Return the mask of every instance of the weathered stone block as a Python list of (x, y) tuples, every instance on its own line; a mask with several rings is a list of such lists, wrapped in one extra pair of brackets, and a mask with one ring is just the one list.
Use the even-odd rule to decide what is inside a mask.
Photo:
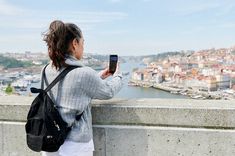
[(38, 156), (41, 154), (39, 153), (33, 152), (27, 147), (26, 142), (26, 136), (24, 127), (25, 123), (15, 122), (3, 122), (3, 144), (3, 156)]
[(98, 126), (94, 125), (93, 128), (93, 134), (94, 138), (95, 148), (94, 156), (106, 156), (106, 137), (105, 130), (102, 126)]
[(235, 130), (217, 130), (205, 129), (183, 128), (157, 127), (139, 126), (106, 126), (106, 153), (107, 156), (144, 156), (196, 156), (228, 156), (235, 155)]

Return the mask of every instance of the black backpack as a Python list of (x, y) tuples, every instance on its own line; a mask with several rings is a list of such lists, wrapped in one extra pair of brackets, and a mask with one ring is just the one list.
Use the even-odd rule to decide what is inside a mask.
[[(69, 126), (62, 118), (59, 113), (57, 107), (48, 95), (48, 91), (58, 82), (65, 77), (67, 73), (79, 66), (68, 66), (61, 72), (45, 90), (43, 88), (39, 89), (35, 88), (31, 88), (31, 93), (40, 93), (34, 100), (31, 105), (30, 109), (28, 113), (26, 125), (25, 125), (27, 145), (32, 150), (38, 152), (42, 151), (53, 152), (57, 151), (64, 142), (67, 136), (73, 125)], [(43, 87), (43, 79), (45, 79), (45, 67), (43, 70), (42, 83)], [(83, 113), (79, 114), (81, 115), (76, 116), (75, 120), (79, 120)]]

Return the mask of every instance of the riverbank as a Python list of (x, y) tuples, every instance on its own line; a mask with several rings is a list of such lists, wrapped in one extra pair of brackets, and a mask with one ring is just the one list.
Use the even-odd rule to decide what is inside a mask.
[(160, 90), (171, 93), (172, 94), (181, 95), (189, 97), (193, 99), (215, 99), (217, 100), (222, 99), (226, 100), (235, 99), (233, 92), (229, 92), (228, 90), (224, 90), (212, 92), (201, 91), (190, 89), (192, 88), (187, 88), (179, 86), (174, 85), (176, 84), (166, 83), (156, 83), (145, 81), (130, 80), (128, 84), (128, 85), (142, 87), (147, 88), (145, 87), (150, 88), (150, 87), (155, 89)]

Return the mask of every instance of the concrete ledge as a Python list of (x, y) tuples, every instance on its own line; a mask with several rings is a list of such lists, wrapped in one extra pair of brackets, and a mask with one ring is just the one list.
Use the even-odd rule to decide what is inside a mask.
[[(115, 99), (104, 101), (93, 101), (92, 113), (93, 115), (93, 130), (95, 147), (96, 151), (94, 153), (95, 156), (173, 156), (230, 156), (235, 155), (235, 101), (223, 101), (185, 100), (175, 99), (171, 100), (157, 99)], [(5, 97), (0, 97), (0, 156), (36, 156), (41, 154), (30, 151), (27, 147), (25, 139), (25, 132), (24, 128), (27, 112), (34, 97), (7, 96)]]
[[(116, 101), (109, 101), (109, 103), (103, 103), (104, 101), (100, 102), (103, 104), (97, 104), (98, 102), (93, 106), (93, 124), (107, 124), (136, 125), (161, 126), (180, 127), (201, 127), (214, 128), (231, 129), (235, 128), (234, 112), (235, 112), (235, 101), (208, 101), (200, 100), (202, 101), (192, 100), (173, 100), (151, 99), (138, 99), (140, 100)], [(114, 103), (118, 102), (118, 104)]]
[(0, 99), (0, 121), (26, 121), (27, 114), (29, 109), (30, 105), (32, 102), (34, 98), (34, 97), (15, 96), (14, 96), (1, 96)]
[[(181, 127), (199, 127), (229, 129), (235, 129), (235, 114), (234, 116), (235, 108), (235, 101), (201, 100), (187, 100), (175, 99), (171, 100), (155, 99), (112, 99), (114, 100), (102, 101), (97, 100), (92, 102), (93, 104), (92, 111), (94, 124), (106, 124), (113, 125), (117, 124), (122, 125), (137, 125), (158, 126)], [(5, 121), (26, 121), (26, 117), (31, 103), (33, 98), (29, 98), (17, 96), (11, 97), (7, 96), (0, 99), (0, 120)]]

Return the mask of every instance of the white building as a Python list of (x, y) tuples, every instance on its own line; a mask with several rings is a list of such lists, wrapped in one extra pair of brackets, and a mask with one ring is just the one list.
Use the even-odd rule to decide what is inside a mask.
[(230, 75), (226, 74), (219, 74), (221, 75), (216, 75), (216, 79), (218, 88), (221, 89), (230, 88), (230, 82), (231, 80)]

